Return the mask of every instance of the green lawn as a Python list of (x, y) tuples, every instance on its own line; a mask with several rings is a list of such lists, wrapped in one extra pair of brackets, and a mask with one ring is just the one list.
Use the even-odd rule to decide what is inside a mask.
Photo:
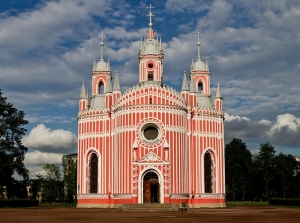
[(230, 201), (226, 202), (226, 206), (247, 206), (245, 207), (254, 206), (269, 206), (269, 203), (267, 202), (241, 202), (237, 201), (233, 202)]

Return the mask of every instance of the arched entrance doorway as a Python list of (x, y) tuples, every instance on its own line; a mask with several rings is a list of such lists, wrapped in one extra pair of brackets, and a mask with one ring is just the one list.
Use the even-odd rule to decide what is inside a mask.
[(143, 178), (143, 203), (160, 203), (160, 186), (158, 176), (155, 172), (150, 171), (146, 173)]

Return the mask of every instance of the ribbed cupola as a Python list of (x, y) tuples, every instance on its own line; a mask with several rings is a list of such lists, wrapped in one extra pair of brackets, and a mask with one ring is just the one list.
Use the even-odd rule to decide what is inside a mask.
[(163, 53), (161, 39), (159, 41), (158, 36), (155, 40), (155, 33), (153, 29), (152, 16), (153, 18), (152, 10), (154, 7), (150, 4), (149, 8), (149, 12), (148, 16), (150, 20), (149, 25), (146, 36), (144, 40), (141, 39), (140, 49), (138, 59), (139, 57), (139, 83), (147, 83), (151, 82), (152, 84), (156, 83), (160, 84), (164, 78), (162, 77), (163, 71)]

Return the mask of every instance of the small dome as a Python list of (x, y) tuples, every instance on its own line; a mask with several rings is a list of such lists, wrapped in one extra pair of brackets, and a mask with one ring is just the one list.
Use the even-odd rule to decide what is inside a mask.
[(206, 64), (201, 61), (202, 60), (197, 60), (194, 64), (192, 68), (192, 71), (200, 71), (198, 70), (203, 71), (207, 71)]
[(100, 60), (96, 65), (96, 67), (94, 71), (110, 71), (110, 67), (109, 64), (104, 61), (105, 60)]
[(211, 101), (209, 97), (205, 95), (198, 95), (197, 98), (197, 107), (202, 107), (213, 108), (213, 106)]
[(143, 55), (148, 54), (159, 54), (160, 52), (159, 44), (157, 40), (153, 39), (148, 39), (146, 40), (145, 40), (141, 46), (141, 50)]

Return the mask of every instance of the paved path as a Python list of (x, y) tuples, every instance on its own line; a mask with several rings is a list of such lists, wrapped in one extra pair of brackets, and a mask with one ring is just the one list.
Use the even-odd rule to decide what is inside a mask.
[(300, 209), (288, 208), (264, 207), (233, 207), (221, 209), (190, 209), (189, 213), (169, 212), (122, 212), (115, 209), (87, 209), (65, 208), (44, 208), (26, 208), (0, 209), (0, 223), (74, 223), (78, 222), (85, 223), (150, 223), (160, 223), (164, 222), (177, 223), (198, 223), (202, 222), (213, 223), (217, 222), (226, 223), (286, 223), (300, 223)]

